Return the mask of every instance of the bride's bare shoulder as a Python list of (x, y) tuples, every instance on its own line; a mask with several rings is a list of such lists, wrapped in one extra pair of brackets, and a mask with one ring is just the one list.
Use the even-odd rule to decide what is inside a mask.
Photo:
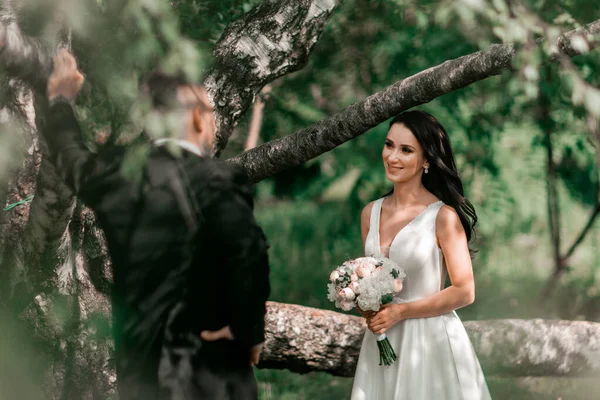
[(363, 209), (361, 213), (361, 221), (366, 219), (368, 221), (370, 220), (371, 212), (374, 205), (376, 201), (371, 201), (373, 202), (368, 203)]

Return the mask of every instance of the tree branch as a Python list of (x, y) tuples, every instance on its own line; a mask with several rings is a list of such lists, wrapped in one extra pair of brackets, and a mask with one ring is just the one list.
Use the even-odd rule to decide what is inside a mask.
[[(551, 102), (547, 92), (543, 85), (540, 90), (538, 113), (538, 122), (544, 135), (543, 139), (546, 149), (547, 203), (548, 223), (550, 232), (554, 266), (552, 275), (545, 287), (540, 298), (543, 301), (551, 294), (558, 280), (564, 271), (566, 267), (561, 256), (561, 220), (559, 196), (557, 186), (557, 179), (556, 163), (554, 159), (554, 152), (553, 137), (555, 126), (551, 113)], [(551, 72), (548, 64), (542, 67), (543, 81), (547, 86), (551, 78)]]
[(259, 93), (264, 85), (286, 74), (299, 70), (307, 64), (311, 52), (335, 8), (341, 2), (338, 0), (267, 0), (246, 14), (239, 20), (229, 25), (216, 45), (214, 52), (216, 63), (206, 79), (205, 84), (215, 106), (217, 129), (215, 151), (217, 155), (225, 148), (235, 126), (251, 105), (255, 95)]
[(581, 244), (592, 227), (598, 215), (600, 215), (600, 181), (598, 181), (595, 186), (596, 186), (595, 194), (596, 202), (593, 210), (586, 224), (582, 230), (579, 235), (562, 258), (563, 264), (565, 264), (568, 260), (574, 253), (578, 246)]
[[(256, 182), (289, 168), (300, 165), (360, 135), (401, 112), (416, 106), (429, 102), (438, 97), (511, 69), (511, 63), (515, 54), (514, 45), (492, 45), (490, 48), (440, 64), (398, 82), (370, 96), (366, 99), (350, 106), (340, 112), (296, 133), (271, 141), (230, 159), (244, 167), (252, 181)], [(562, 52), (571, 55), (581, 54), (583, 50), (572, 48), (571, 41), (573, 37), (584, 37), (590, 50), (600, 43), (600, 19), (578, 30), (569, 32), (559, 38), (558, 43)]]
[[(523, 376), (597, 376), (600, 370), (600, 323), (580, 321), (512, 320), (467, 321), (465, 325), (486, 375)], [(295, 305), (269, 302), (266, 320), (267, 337), (259, 368), (288, 369), (294, 372), (304, 373), (312, 371), (323, 371), (339, 376), (353, 376), (366, 325), (363, 318), (340, 313)]]

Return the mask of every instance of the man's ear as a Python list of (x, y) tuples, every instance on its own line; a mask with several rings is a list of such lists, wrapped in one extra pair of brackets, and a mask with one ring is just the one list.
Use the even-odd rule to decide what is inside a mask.
[(196, 134), (200, 134), (203, 133), (202, 120), (203, 114), (202, 116), (203, 111), (202, 111), (201, 107), (194, 107), (192, 111), (192, 121), (194, 129)]

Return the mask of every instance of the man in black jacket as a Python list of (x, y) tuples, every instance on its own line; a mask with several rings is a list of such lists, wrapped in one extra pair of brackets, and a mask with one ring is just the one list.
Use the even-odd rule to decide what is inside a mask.
[(160, 141), (152, 146), (140, 181), (127, 180), (122, 173), (125, 154), (137, 145), (113, 146), (98, 153), (89, 152), (82, 139), (80, 129), (70, 102), (77, 97), (84, 80), (72, 55), (67, 50), (60, 50), (54, 60), (54, 70), (48, 81), (47, 92), (49, 103), (42, 132), (59, 173), (83, 201), (94, 210), (106, 236), (114, 272), (114, 284), (112, 296), (118, 391), (121, 400), (182, 399), (256, 399), (257, 391), (252, 365), (257, 363), (264, 338), (265, 303), (269, 294), (267, 246), (263, 233), (254, 220), (251, 191), (243, 172), (228, 164), (204, 156), (212, 147), (215, 128), (212, 108), (203, 87), (158, 74), (149, 79), (147, 86), (156, 112), (166, 120), (176, 116), (174, 138)]

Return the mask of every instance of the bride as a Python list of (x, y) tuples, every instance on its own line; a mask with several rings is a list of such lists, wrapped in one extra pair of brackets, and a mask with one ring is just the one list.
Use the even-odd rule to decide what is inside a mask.
[[(491, 399), (479, 362), (464, 327), (455, 310), (473, 303), (475, 294), (471, 257), (468, 244), (472, 236), (477, 218), (474, 208), (465, 197), (447, 133), (438, 121), (427, 112), (409, 111), (399, 115), (391, 122), (382, 153), (386, 176), (395, 186), (390, 194), (367, 205), (361, 213), (361, 230), (366, 256), (386, 256), (399, 264), (406, 272), (403, 291), (396, 295), (392, 303), (384, 306), (377, 312), (363, 312), (369, 329), (376, 335), (386, 334), (398, 357), (391, 366), (380, 366), (376, 337), (370, 333), (365, 334), (358, 362), (351, 396), (352, 400), (483, 400)], [(446, 275), (450, 280), (450, 285), (444, 289)]]

